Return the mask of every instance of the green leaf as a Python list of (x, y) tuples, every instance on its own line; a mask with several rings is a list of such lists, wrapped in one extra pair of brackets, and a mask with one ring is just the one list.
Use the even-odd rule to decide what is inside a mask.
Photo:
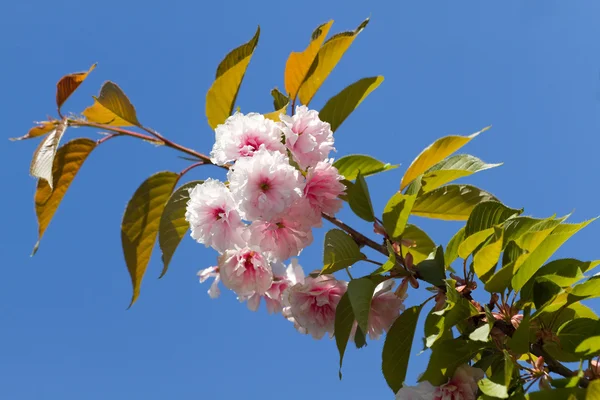
[(161, 216), (159, 225), (158, 240), (160, 248), (162, 252), (163, 269), (160, 276), (163, 277), (167, 271), (170, 262), (174, 253), (183, 237), (189, 228), (189, 224), (185, 218), (186, 208), (189, 197), (189, 191), (198, 185), (203, 183), (203, 181), (192, 181), (181, 186), (173, 192), (168, 201)]
[(474, 355), (489, 345), (483, 342), (466, 340), (458, 338), (454, 339), (444, 340), (437, 343), (432, 347), (432, 351), (426, 371), (420, 376), (419, 381), (429, 381), (432, 385), (437, 386), (441, 385), (447, 382), (448, 377), (451, 377), (457, 367), (471, 360)]
[(600, 323), (597, 319), (585, 318), (579, 318), (569, 321), (562, 325), (558, 332), (558, 343), (560, 343), (560, 351), (568, 354), (574, 358), (556, 357), (560, 361), (577, 361), (583, 358), (589, 358), (596, 355), (600, 349), (600, 339), (597, 337), (600, 336)]
[(552, 379), (551, 384), (553, 387), (558, 388), (571, 388), (578, 387), (580, 379), (580, 377), (578, 376), (574, 376), (572, 377), (556, 379)]
[(551, 233), (532, 251), (521, 265), (516, 267), (516, 273), (512, 280), (512, 285), (515, 290), (520, 290), (525, 284), (535, 273), (538, 268), (565, 242), (573, 235), (597, 218), (577, 224), (562, 224), (553, 229)]
[(340, 174), (343, 175), (346, 180), (355, 180), (359, 172), (365, 177), (371, 175), (397, 168), (399, 165), (392, 165), (388, 163), (384, 163), (371, 157), (366, 155), (355, 154), (353, 155), (349, 155), (342, 157), (334, 162), (333, 166), (337, 168)]
[(521, 214), (523, 210), (512, 209), (497, 201), (487, 201), (477, 204), (474, 208), (465, 225), (465, 237), (468, 237), (476, 233), (493, 227), (501, 223), (514, 216)]
[(48, 184), (50, 189), (52, 190), (54, 185), (53, 170), (54, 160), (61, 140), (67, 128), (67, 125), (65, 119), (59, 123), (55, 129), (40, 142), (33, 155), (30, 167), (30, 173), (33, 177), (45, 180)]
[(166, 171), (151, 175), (136, 191), (128, 204), (122, 221), (121, 234), (122, 243), (126, 264), (131, 277), (133, 288), (133, 293), (130, 308), (136, 300), (139, 295), (141, 283), (145, 273), (156, 239), (159, 227), (160, 219), (166, 204), (179, 178), (179, 174)]
[(491, 293), (500, 293), (509, 288), (511, 284), (511, 280), (514, 274), (514, 263), (508, 263), (487, 280), (485, 284), (485, 290)]
[(387, 261), (380, 267), (374, 271), (371, 275), (379, 275), (387, 272), (391, 270), (396, 264), (396, 255), (393, 248), (392, 247), (389, 243), (390, 242), (386, 242), (387, 249), (389, 254)]
[(551, 280), (544, 277), (539, 277), (535, 279), (533, 286), (533, 299), (536, 310), (541, 310), (544, 306), (553, 301), (556, 297), (562, 290), (560, 286), (555, 283)]
[(524, 310), (524, 314), (523, 319), (513, 334), (513, 336), (508, 339), (508, 345), (512, 351), (518, 354), (525, 354), (529, 352), (529, 348), (530, 320), (530, 309), (529, 307)]
[(355, 241), (350, 236), (340, 229), (332, 229), (325, 234), (324, 251), (324, 256), (323, 260), (324, 266), (320, 274), (329, 274), (350, 266), (359, 261), (365, 259), (365, 256), (361, 253), (359, 248)]
[(359, 171), (358, 175), (356, 179), (356, 183), (347, 189), (347, 200), (353, 212), (359, 217), (369, 222), (375, 222), (375, 217), (367, 184), (365, 180)]
[(494, 271), (502, 252), (503, 236), (504, 232), (502, 228), (493, 228), (495, 232), (491, 241), (484, 245), (473, 257), (473, 268), (476, 274), (484, 283), (490, 278)]
[(508, 391), (511, 383), (514, 365), (510, 356), (506, 351), (502, 351), (504, 356), (502, 361), (492, 366), (493, 368), (492, 376), (488, 378), (484, 378), (478, 382), (479, 389), (485, 394), (497, 398), (504, 399), (509, 397)]
[(344, 121), (359, 105), (365, 98), (383, 82), (384, 76), (377, 76), (362, 79), (352, 84), (327, 101), (325, 105), (319, 113), (319, 118), (324, 121), (329, 122), (334, 133)]
[(444, 286), (445, 273), (444, 254), (442, 246), (438, 246), (434, 254), (432, 252), (432, 257), (421, 262), (415, 267), (419, 278), (435, 286)]
[(415, 265), (428, 258), (431, 253), (436, 249), (436, 246), (432, 239), (422, 230), (417, 226), (410, 224), (406, 224), (402, 237), (403, 241), (412, 241), (413, 245), (409, 247), (402, 245), (403, 254), (410, 252), (413, 257), (413, 262)]
[(459, 245), (463, 242), (465, 233), (464, 228), (465, 227), (461, 227), (451, 239), (446, 247), (444, 258), (445, 266), (450, 267), (453, 262), (458, 258), (458, 253)]
[(573, 287), (569, 294), (570, 303), (583, 300), (599, 297), (600, 295), (600, 275), (596, 275), (583, 282)]
[(560, 388), (562, 389), (545, 390), (541, 390), (536, 392), (532, 392), (526, 395), (526, 400), (584, 400), (586, 391), (580, 388)]
[(218, 125), (223, 123), (232, 114), (237, 96), (243, 79), (248, 66), (259, 39), (260, 33), (260, 27), (258, 27), (255, 34), (251, 40), (230, 52), (221, 62), (217, 70), (216, 78), (206, 96), (206, 114), (209, 126), (213, 129)]
[(369, 276), (358, 279), (353, 279), (349, 282), (347, 291), (355, 318), (360, 328), (364, 333), (368, 332), (368, 321), (371, 303), (376, 286), (383, 281), (383, 278), (379, 276)]
[(83, 115), (91, 122), (114, 126), (139, 126), (140, 124), (137, 118), (136, 110), (120, 87), (113, 82), (107, 81), (102, 86), (98, 97), (94, 97), (94, 104), (83, 111)]
[(341, 372), (344, 355), (350, 335), (355, 318), (347, 291), (340, 300), (336, 309), (334, 328), (336, 344), (340, 355), (339, 372), (339, 378), (342, 379), (342, 372)]
[(279, 89), (275, 88), (271, 90), (271, 94), (273, 98), (273, 102), (274, 110), (278, 111), (285, 107), (289, 104), (289, 98), (278, 90)]
[(494, 228), (489, 228), (478, 232), (470, 236), (463, 241), (458, 247), (458, 256), (463, 259), (466, 259), (490, 237), (494, 234)]
[(59, 148), (53, 161), (52, 174), (55, 185), (53, 190), (47, 181), (42, 179), (38, 180), (37, 187), (34, 199), (36, 213), (38, 224), (38, 239), (33, 251), (32, 256), (36, 253), (42, 238), (48, 226), (73, 180), (81, 167), (88, 156), (96, 146), (96, 142), (86, 138), (79, 138), (71, 141)]
[(466, 154), (462, 154), (449, 157), (437, 163), (423, 173), (423, 189), (425, 192), (430, 191), (454, 180), (471, 175), (474, 173), (503, 165), (501, 164), (488, 164), (476, 157)]
[(412, 214), (423, 217), (447, 220), (467, 220), (471, 212), (476, 205), (484, 201), (496, 200), (494, 196), (489, 193), (470, 185), (458, 185), (452, 184), (435, 189), (418, 197), (412, 209)]
[(542, 312), (533, 314), (531, 317), (532, 320), (539, 320), (536, 322), (552, 330), (553, 332), (557, 332), (557, 328), (569, 321), (579, 318), (585, 318), (598, 320), (598, 316), (588, 307), (580, 303), (573, 303), (557, 310), (549, 311), (543, 310)]
[(311, 41), (307, 48), (302, 52), (292, 52), (288, 58), (286, 63), (284, 77), (285, 89), (291, 99), (295, 99), (301, 86), (329, 31), (334, 21), (332, 20), (320, 25), (312, 32)]
[(402, 194), (401, 192), (397, 192), (394, 196), (392, 196), (384, 208), (383, 217), (383, 225), (388, 235), (394, 240), (400, 238), (404, 231), (412, 208), (416, 199), (416, 195)]
[(487, 323), (477, 328), (472, 332), (470, 333), (468, 337), (470, 340), (477, 341), (487, 342), (490, 338), (491, 325)]
[(357, 325), (354, 338), (354, 342), (357, 349), (364, 348), (367, 344), (365, 335), (361, 329)]
[(338, 63), (343, 55), (350, 46), (359, 33), (367, 26), (369, 19), (367, 18), (353, 31), (343, 32), (335, 35), (330, 38), (323, 44), (314, 58), (303, 80), (298, 93), (299, 97), (303, 105), (308, 105), (322, 84)]
[(382, 371), (388, 385), (392, 390), (395, 393), (402, 388), (407, 370), (414, 336), (419, 316), (422, 306), (413, 306), (402, 313), (393, 324), (387, 334), (383, 348), (382, 357)]
[(468, 136), (456, 136), (458, 135), (447, 136), (439, 139), (422, 151), (410, 165), (402, 179), (400, 190), (403, 190), (410, 183), (418, 177), (426, 172), (435, 165), (443, 160), (455, 152), (481, 133), (490, 128), (487, 127), (480, 131)]
[(600, 400), (600, 381), (596, 380), (594, 380), (589, 383), (586, 393), (586, 395), (585, 399), (588, 400)]

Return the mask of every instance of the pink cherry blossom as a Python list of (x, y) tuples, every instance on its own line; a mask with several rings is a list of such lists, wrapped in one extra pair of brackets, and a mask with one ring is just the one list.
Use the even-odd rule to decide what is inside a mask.
[(218, 286), (220, 279), (220, 275), (218, 267), (214, 266), (202, 270), (198, 272), (199, 279), (200, 283), (204, 282), (209, 278), (215, 278), (208, 291), (209, 296), (214, 299), (220, 296), (220, 290)]
[(199, 242), (212, 247), (219, 252), (223, 251), (236, 245), (241, 245), (245, 242), (242, 238), (245, 227), (235, 206), (234, 200), (230, 191), (222, 182), (209, 178), (205, 182), (194, 187), (190, 192), (190, 198), (187, 204), (185, 218), (190, 224), (191, 236)]
[[(368, 331), (369, 337), (373, 340), (379, 339), (382, 334), (388, 331), (391, 326), (405, 308), (403, 301), (406, 297), (399, 297), (392, 291), (394, 284), (394, 280), (388, 280), (381, 283), (376, 287), (371, 303), (371, 307), (368, 319)], [(353, 338), (356, 328), (356, 321), (351, 335)]]
[(294, 116), (288, 116), (282, 115), (280, 126), (284, 133), (286, 141), (286, 146), (291, 152), (295, 160), (304, 171), (309, 167), (314, 166), (320, 161), (324, 161), (332, 150), (335, 150), (333, 146), (334, 141), (333, 134), (329, 123), (321, 121), (317, 111), (313, 110), (309, 110), (306, 106), (298, 106)]
[(270, 287), (273, 281), (273, 276), (271, 267), (268, 260), (259, 252), (254, 248), (244, 247), (244, 248), (233, 250), (227, 250), (224, 254), (219, 257), (219, 270), (222, 281), (224, 285), (238, 294), (241, 299), (246, 298), (256, 293), (260, 295), (264, 294)]
[(398, 400), (433, 400), (434, 393), (436, 389), (431, 383), (425, 381), (420, 383), (416, 386), (403, 386), (397, 393), (395, 399)]
[(303, 333), (308, 333), (315, 339), (321, 339), (327, 332), (332, 336), (334, 332), (335, 311), (338, 303), (345, 292), (347, 288), (347, 282), (339, 281), (332, 275), (321, 275), (315, 278), (306, 277), (303, 283), (298, 283), (290, 287), (284, 295), (284, 301), (286, 306), (283, 312), (288, 319), (293, 322), (297, 330)]
[(255, 152), (253, 157), (247, 157), (239, 159), (228, 173), (228, 177), (232, 194), (241, 212), (243, 218), (250, 221), (259, 220), (269, 221), (275, 216), (285, 211), (301, 196), (304, 185), (300, 172), (290, 165), (287, 157), (280, 153), (274, 152), (262, 148)]
[(338, 197), (345, 192), (345, 185), (339, 181), (345, 178), (339, 174), (337, 169), (332, 164), (332, 160), (318, 162), (315, 167), (309, 168), (306, 179), (306, 185), (304, 189), (304, 195), (308, 200), (312, 208), (319, 214), (322, 212), (329, 215), (333, 215), (341, 209), (342, 205), (342, 200)]
[(477, 382), (484, 377), (484, 373), (481, 369), (472, 367), (468, 365), (462, 365), (457, 368), (452, 378), (445, 384), (435, 389), (433, 400), (475, 400), (478, 392), (478, 386)]
[(211, 161), (218, 165), (223, 165), (230, 161), (234, 161), (242, 157), (252, 156), (254, 152), (261, 148), (265, 148), (272, 151), (277, 151), (285, 153), (285, 147), (282, 142), (281, 130), (274, 121), (264, 118), (263, 114), (251, 113), (246, 115), (237, 112), (226, 120), (224, 124), (220, 125), (215, 129), (216, 139), (215, 143), (211, 152)]
[(302, 198), (293, 204), (290, 208), (280, 215), (273, 217), (271, 221), (255, 221), (249, 227), (249, 243), (258, 246), (262, 251), (270, 253), (276, 260), (283, 261), (293, 256), (297, 256), (306, 247), (312, 243), (313, 237), (311, 227), (320, 221), (320, 215), (317, 215), (313, 212), (306, 199)]

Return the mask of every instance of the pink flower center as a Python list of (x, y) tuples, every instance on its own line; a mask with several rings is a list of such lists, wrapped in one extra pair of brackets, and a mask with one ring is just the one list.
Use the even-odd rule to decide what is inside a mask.
[(213, 216), (217, 221), (223, 218), (223, 217), (225, 213), (225, 209), (223, 207), (219, 207), (214, 209), (213, 210)]
[(252, 156), (252, 154), (260, 148), (260, 146), (264, 144), (260, 138), (256, 136), (248, 136), (239, 144), (240, 154), (243, 156)]
[(260, 191), (265, 192), (269, 191), (270, 187), (271, 187), (270, 182), (267, 178), (266, 178), (259, 182)]

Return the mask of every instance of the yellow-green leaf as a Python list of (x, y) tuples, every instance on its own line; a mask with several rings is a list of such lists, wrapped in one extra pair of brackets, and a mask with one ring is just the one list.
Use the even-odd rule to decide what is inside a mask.
[(39, 179), (34, 199), (35, 207), (38, 223), (38, 240), (34, 248), (32, 255), (36, 253), (43, 235), (71, 183), (89, 154), (96, 147), (96, 142), (90, 139), (84, 138), (80, 138), (71, 141), (59, 148), (53, 162), (53, 177), (55, 186), (53, 191), (47, 181)]
[(367, 17), (354, 31), (344, 32), (335, 35), (328, 39), (319, 50), (303, 80), (298, 93), (300, 100), (304, 105), (308, 105), (322, 84), (341, 59), (358, 34), (367, 26), (369, 20)]
[(485, 201), (494, 200), (498, 201), (493, 195), (473, 186), (452, 184), (435, 189), (418, 197), (414, 204), (411, 213), (418, 216), (446, 220), (467, 220), (474, 207), (481, 202)]
[(46, 121), (38, 122), (38, 124), (30, 129), (26, 135), (20, 137), (10, 138), (11, 141), (16, 141), (33, 138), (37, 137), (42, 136), (52, 131), (56, 128), (60, 121), (56, 120), (52, 120), (50, 121)]
[(463, 136), (453, 135), (444, 137), (437, 140), (421, 152), (408, 168), (402, 180), (400, 189), (402, 190), (420, 175), (424, 173), (430, 168), (455, 152), (462, 147), (479, 134), (491, 128), (487, 127), (480, 131), (468, 136)]
[(482, 247), (473, 257), (473, 268), (478, 277), (485, 283), (490, 277), (488, 274), (493, 271), (497, 264), (502, 251), (503, 237), (503, 228), (491, 228), (496, 231), (493, 240)]
[(463, 259), (467, 259), (471, 253), (485, 241), (495, 232), (493, 227), (475, 233), (462, 241), (458, 247), (458, 256)]
[(160, 276), (161, 278), (167, 272), (169, 264), (176, 249), (189, 227), (189, 223), (185, 219), (186, 206), (189, 199), (189, 190), (193, 189), (196, 185), (200, 184), (204, 181), (192, 181), (181, 186), (173, 192), (163, 210), (159, 225), (158, 240), (160, 248), (162, 252), (163, 269)]
[(280, 116), (281, 114), (285, 115), (286, 113), (288, 104), (286, 103), (282, 108), (276, 111), (270, 113), (264, 114), (264, 117), (273, 121), (278, 122), (280, 121)]
[(471, 175), (477, 172), (503, 165), (501, 163), (495, 164), (488, 164), (476, 157), (466, 154), (459, 154), (447, 158), (435, 164), (424, 173), (422, 180), (422, 188), (425, 192), (430, 191), (454, 180)]
[(415, 265), (428, 258), (431, 253), (436, 249), (435, 243), (433, 241), (425, 232), (415, 225), (410, 224), (406, 224), (404, 231), (401, 236), (403, 241), (412, 241), (412, 246), (410, 247), (402, 245), (403, 254), (410, 252), (413, 257), (413, 264)]
[(232, 114), (234, 107), (236, 98), (247, 68), (259, 39), (260, 33), (260, 27), (258, 27), (256, 33), (250, 41), (230, 52), (220, 64), (217, 70), (217, 76), (206, 96), (206, 114), (208, 122), (212, 129), (215, 129), (217, 125), (221, 124)]
[(344, 156), (336, 160), (332, 165), (337, 168), (340, 174), (343, 175), (346, 180), (355, 180), (359, 173), (364, 177), (389, 170), (397, 168), (399, 165), (392, 165), (388, 163), (384, 163), (367, 155), (355, 154)]
[(80, 85), (95, 68), (97, 64), (93, 64), (88, 71), (69, 74), (64, 76), (59, 80), (57, 84), (56, 101), (57, 106), (59, 110), (64, 103), (70, 96)]
[(334, 21), (330, 20), (316, 28), (313, 32), (311, 37), (311, 41), (307, 48), (302, 52), (292, 52), (287, 60), (284, 75), (285, 89), (288, 95), (291, 99), (295, 99), (297, 95), (301, 85), (305, 78), (314, 60)]
[(155, 243), (161, 217), (166, 204), (179, 178), (178, 174), (172, 172), (164, 171), (153, 175), (145, 181), (136, 191), (128, 204), (122, 221), (121, 234), (122, 244), (126, 263), (132, 282), (133, 294), (130, 306), (134, 303), (139, 295), (141, 283), (147, 267)]
[(384, 209), (382, 222), (387, 233), (391, 238), (395, 240), (400, 238), (404, 231), (414, 203), (417, 196), (400, 193), (402, 192), (398, 192), (389, 199)]
[(343, 231), (339, 229), (332, 229), (326, 233), (324, 244), (323, 268), (320, 274), (330, 274), (342, 269), (348, 267), (361, 260), (365, 259), (354, 239)]
[(358, 106), (365, 98), (383, 82), (384, 78), (383, 76), (372, 77), (364, 78), (352, 84), (330, 99), (328, 101), (319, 113), (320, 119), (330, 123), (332, 131), (336, 131), (343, 122)]
[(94, 97), (94, 104), (83, 111), (83, 115), (91, 122), (114, 126), (139, 126), (140, 124), (137, 118), (136, 110), (120, 87), (112, 82), (108, 81), (103, 84), (98, 97)]
[(54, 184), (53, 177), (53, 162), (62, 137), (66, 131), (67, 125), (66, 121), (63, 119), (51, 133), (42, 140), (35, 151), (30, 166), (30, 174), (34, 177), (46, 180), (48, 183), (51, 190)]

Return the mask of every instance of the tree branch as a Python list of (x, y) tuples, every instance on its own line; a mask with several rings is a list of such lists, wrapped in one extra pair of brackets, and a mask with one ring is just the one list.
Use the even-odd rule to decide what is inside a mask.
[(360, 245), (365, 245), (371, 248), (388, 257), (389, 255), (387, 248), (383, 245), (379, 244), (360, 233), (336, 218), (323, 213), (322, 217), (343, 230), (352, 236), (355, 241)]
[[(553, 359), (543, 348), (542, 343), (533, 343), (531, 346), (531, 353), (539, 357), (543, 357), (545, 362), (547, 366), (550, 371), (567, 378), (577, 376), (577, 372), (571, 370), (558, 361)], [(579, 383), (579, 387), (587, 388), (589, 381), (584, 378), (580, 378)]]

